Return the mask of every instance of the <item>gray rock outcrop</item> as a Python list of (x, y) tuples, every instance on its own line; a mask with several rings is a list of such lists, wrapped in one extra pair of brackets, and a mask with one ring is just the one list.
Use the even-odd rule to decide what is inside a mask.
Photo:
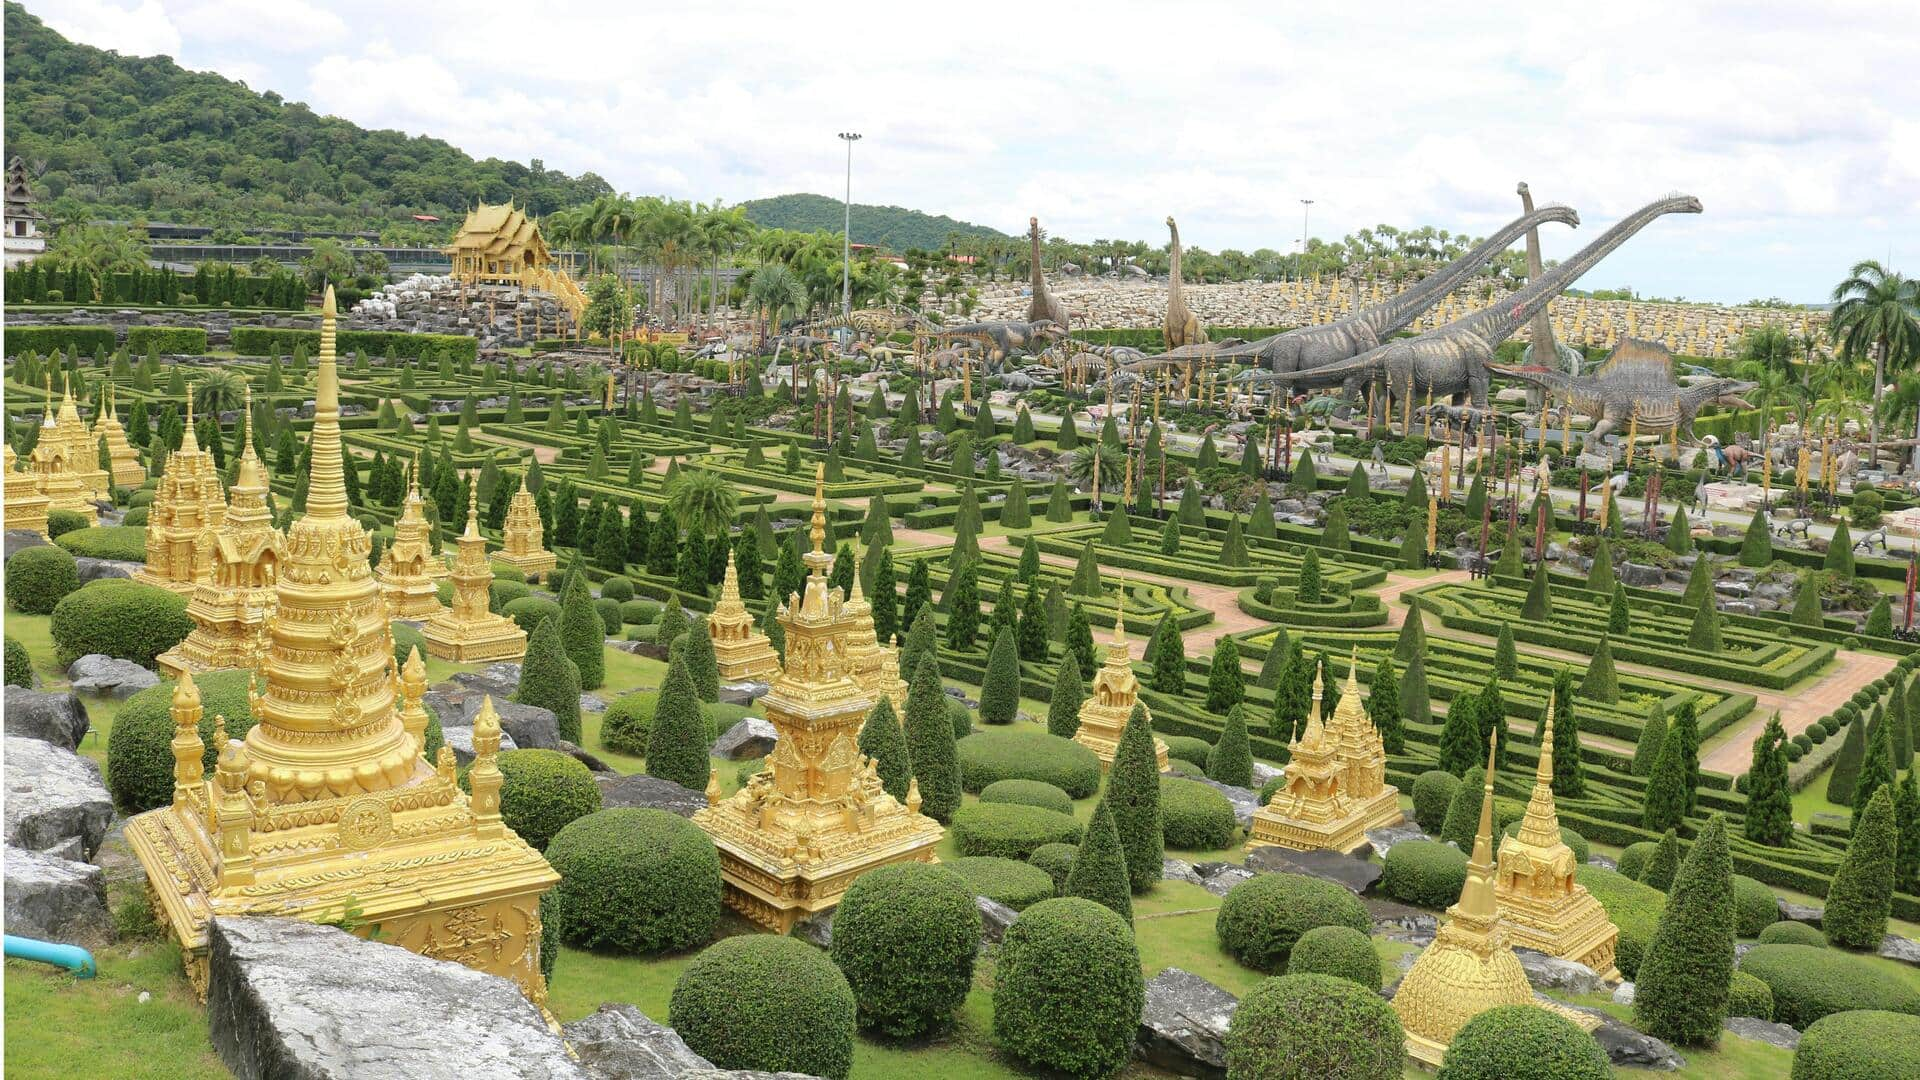
[(8, 736), (36, 739), (69, 751), (76, 750), (89, 728), (90, 722), (85, 706), (76, 695), (70, 692), (42, 692), (9, 685), (4, 690), (4, 733)]
[(76, 570), (79, 581), (83, 584), (96, 580), (131, 578), (144, 568), (144, 564), (135, 562), (84, 557), (76, 558)]
[(1183, 1076), (1224, 1077), (1226, 1062), (1224, 1040), (1238, 1000), (1234, 995), (1200, 977), (1179, 968), (1168, 967), (1159, 972), (1146, 984), (1146, 994), (1135, 1046), (1136, 1056), (1152, 1065)]
[(1723, 1022), (1723, 1029), (1738, 1037), (1765, 1043), (1790, 1051), (1796, 1049), (1803, 1033), (1789, 1026), (1752, 1017), (1728, 1017)]
[(1530, 983), (1537, 990), (1553, 989), (1576, 993), (1590, 993), (1605, 989), (1607, 985), (1593, 969), (1586, 965), (1526, 948), (1515, 948), (1514, 951), (1527, 975)]
[(763, 758), (772, 752), (777, 742), (778, 731), (769, 721), (759, 717), (745, 717), (717, 737), (711, 752), (713, 756), (736, 761)]
[(712, 1063), (694, 1053), (674, 1030), (657, 1023), (629, 1003), (606, 1003), (591, 1015), (562, 1026), (562, 1034), (588, 1075), (597, 1080), (674, 1080), (692, 1070), (713, 1070)]
[(85, 857), (96, 851), (113, 819), (113, 804), (95, 763), (47, 742), (8, 735), (4, 740), (4, 841), (7, 846), (45, 850), (77, 838)]
[(1224, 796), (1233, 807), (1236, 819), (1241, 828), (1250, 829), (1254, 812), (1260, 807), (1257, 791), (1247, 788), (1221, 783), (1205, 777), (1191, 777), (1194, 781), (1213, 788)]
[[(444, 744), (453, 750), (457, 765), (470, 765), (474, 759), (473, 732), (472, 726), (443, 726), (442, 733)], [(500, 750), (511, 750), (519, 748), (511, 735), (502, 731)]]
[(603, 808), (630, 807), (653, 808), (688, 817), (707, 806), (704, 794), (668, 780), (639, 774), (628, 775), (596, 773), (595, 779), (601, 791)]
[(4, 921), (7, 934), (94, 948), (114, 940), (114, 923), (107, 906), (104, 872), (96, 865), (9, 846), (4, 850)]
[(1639, 1031), (1617, 1020), (1602, 1010), (1569, 1005), (1549, 999), (1536, 990), (1535, 997), (1537, 1002), (1582, 1013), (1597, 1018), (1601, 1023), (1592, 1033), (1615, 1066), (1660, 1071), (1673, 1071), (1685, 1064), (1685, 1059), (1664, 1041)]
[(1263, 845), (1250, 850), (1246, 862), (1247, 868), (1258, 872), (1292, 873), (1326, 880), (1344, 887), (1357, 896), (1366, 892), (1383, 874), (1383, 866), (1378, 863), (1327, 850), (1297, 851), (1270, 845)]
[(68, 670), (72, 690), (77, 693), (124, 699), (140, 691), (158, 685), (160, 680), (157, 674), (137, 663), (100, 654), (89, 654), (76, 659)]

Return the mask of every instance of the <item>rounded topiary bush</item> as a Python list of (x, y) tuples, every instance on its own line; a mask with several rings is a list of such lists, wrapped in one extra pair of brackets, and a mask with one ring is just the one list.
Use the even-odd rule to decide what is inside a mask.
[(840, 1080), (850, 1073), (856, 1015), (856, 998), (842, 973), (821, 951), (794, 937), (744, 934), (719, 941), (694, 958), (675, 983), (669, 1006), (669, 1024), (691, 1049), (719, 1069), (799, 1073)]
[(608, 636), (618, 635), (622, 627), (622, 621), (619, 602), (604, 597), (593, 599), (593, 608), (600, 618), (603, 631)]
[(621, 602), (622, 621), (627, 625), (648, 626), (656, 623), (662, 608), (661, 603), (656, 600), (637, 598)]
[[(506, 824), (537, 850), (545, 850), (553, 838), (564, 826), (601, 808), (601, 792), (586, 764), (563, 752), (549, 749), (517, 749), (500, 752), (496, 761), (503, 777), (501, 792), (501, 814)], [(469, 773), (463, 769), (459, 778), (461, 789), (471, 791)]]
[(142, 527), (123, 525), (88, 528), (62, 534), (54, 542), (75, 556), (131, 562), (144, 562), (146, 555), (146, 529)]
[(1737, 936), (1744, 938), (1758, 937), (1765, 928), (1780, 920), (1778, 899), (1768, 886), (1751, 877), (1735, 874), (1732, 879)]
[(51, 632), (61, 666), (69, 665), (83, 655), (99, 653), (152, 667), (157, 656), (176, 645), (192, 631), (194, 623), (186, 614), (187, 598), (168, 589), (125, 579), (96, 580), (62, 598), (52, 609)]
[(1576, 881), (1585, 888), (1600, 902), (1619, 934), (1616, 944), (1616, 968), (1629, 980), (1635, 978), (1639, 965), (1654, 937), (1667, 900), (1664, 892), (1600, 867), (1583, 865), (1575, 868)]
[(1204, 739), (1188, 736), (1160, 734), (1158, 738), (1167, 746), (1170, 757), (1196, 763), (1205, 763), (1211, 750), (1211, 744)]
[(1873, 1009), (1920, 1015), (1920, 993), (1910, 983), (1865, 960), (1837, 950), (1782, 944), (1755, 945), (1740, 961), (1740, 969), (1766, 983), (1773, 995), (1775, 1021), (1802, 1029), (1825, 1016), (1850, 1010)]
[(955, 813), (948, 829), (961, 856), (986, 856), (1025, 861), (1039, 846), (1051, 843), (1078, 843), (1083, 832), (1082, 824), (1070, 815), (1034, 806), (1009, 803), (977, 803), (961, 807)]
[(718, 853), (709, 837), (690, 821), (665, 811), (641, 808), (612, 808), (595, 811), (568, 824), (553, 837), (544, 854), (563, 879), (552, 891), (566, 944), (641, 954), (694, 948), (710, 939), (721, 912), (722, 888)]
[(1881, 1010), (1859, 1010), (1832, 1015), (1815, 1022), (1806, 1029), (1794, 1054), (1791, 1080), (1907, 1080), (1920, 1074), (1920, 1018)]
[(1216, 918), (1216, 936), (1225, 948), (1245, 965), (1268, 973), (1284, 971), (1291, 951), (1301, 934), (1315, 927), (1337, 925), (1365, 933), (1371, 930), (1372, 921), (1359, 899), (1338, 884), (1297, 874), (1272, 873), (1259, 875), (1234, 887), (1222, 902)]
[(1387, 853), (1379, 886), (1384, 895), (1408, 904), (1424, 908), (1443, 909), (1458, 900), (1465, 881), (1467, 856), (1449, 844), (1428, 840), (1407, 840), (1394, 844)]
[(64, 548), (47, 545), (27, 548), (16, 553), (5, 563), (5, 597), (8, 607), (23, 614), (49, 615), (61, 599), (80, 588), (75, 557)]
[(1768, 985), (1747, 972), (1736, 970), (1732, 972), (1727, 1005), (1727, 1015), (1753, 1017), (1771, 1022), (1774, 1014), (1773, 997)]
[(1609, 1080), (1614, 1074), (1608, 1055), (1593, 1037), (1565, 1017), (1534, 1005), (1504, 1005), (1479, 1013), (1461, 1028), (1447, 1048), (1439, 1078), (1443, 1080)]
[(614, 576), (607, 579), (600, 587), (600, 597), (618, 602), (624, 602), (634, 598), (634, 588), (631, 580), (623, 576)]
[(495, 580), (519, 583), (528, 581), (525, 572), (515, 565), (497, 561), (490, 564)]
[[(1587, 840), (1574, 830), (1561, 825), (1559, 832), (1562, 842), (1568, 846), (1572, 853), (1576, 865), (1586, 865), (1590, 852), (1590, 846)], [(1503, 828), (1502, 837), (1516, 836), (1523, 822), (1515, 820)], [(1500, 842), (1496, 839), (1495, 845), (1496, 851)]]
[(907, 862), (881, 867), (860, 875), (848, 889), (835, 912), (830, 956), (845, 976), (856, 999), (860, 1024), (896, 1037), (915, 1037), (944, 1026), (968, 994), (979, 947), (982, 917), (966, 880), (946, 867)]
[(956, 746), (965, 792), (978, 793), (991, 783), (1006, 779), (1038, 780), (1055, 785), (1075, 799), (1090, 797), (1098, 790), (1101, 777), (1099, 760), (1092, 750), (1072, 740), (1037, 730), (997, 729), (975, 733), (959, 740)]
[(1396, 1080), (1403, 1075), (1405, 1057), (1404, 1032), (1396, 1012), (1376, 991), (1349, 980), (1321, 974), (1303, 974), (1265, 979), (1241, 1000), (1231, 1019), (1225, 1042), (1227, 1073), (1230, 1078), (1298, 1077), (1319, 1080)]
[(1003, 1048), (1025, 1062), (1076, 1077), (1108, 1077), (1129, 1062), (1145, 995), (1139, 957), (1132, 929), (1124, 918), (1102, 905), (1082, 898), (1058, 898), (1035, 904), (1008, 928), (996, 959), (992, 1028)]
[(640, 691), (623, 695), (610, 703), (602, 716), (600, 740), (606, 750), (638, 757), (645, 757), (654, 714), (658, 701), (658, 691)]
[(558, 616), (560, 612), (558, 603), (541, 597), (523, 596), (511, 600), (503, 605), (501, 613), (511, 619), (524, 631), (530, 635), (545, 618)]
[(149, 523), (151, 511), (150, 507), (143, 506), (127, 509), (122, 518), (122, 524), (126, 526), (144, 526)]
[[(174, 781), (171, 742), (175, 732), (170, 709), (176, 683), (162, 680), (161, 684), (136, 693), (121, 705), (108, 738), (106, 780), (116, 803), (124, 813), (133, 814), (172, 803)], [(193, 679), (201, 696), (202, 714), (199, 725), (206, 775), (212, 777), (217, 757), (213, 739), (216, 715), (224, 715), (229, 738), (241, 738), (254, 725), (247, 694), (252, 672), (235, 670), (202, 674)]]
[(1043, 844), (1028, 857), (1028, 863), (1046, 872), (1053, 879), (1055, 895), (1062, 893), (1078, 852), (1078, 845), (1066, 843)]
[(1824, 934), (1820, 929), (1805, 923), (1782, 919), (1765, 927), (1756, 935), (1759, 944), (1781, 944), (1804, 945), (1819, 948), (1827, 948), (1827, 943)]
[(1052, 784), (1041, 781), (1018, 779), (995, 781), (981, 790), (979, 797), (981, 802), (1029, 805), (1070, 815), (1073, 810), (1072, 800), (1063, 790)]
[(532, 588), (522, 581), (505, 580), (497, 576), (489, 587), (489, 610), (496, 614), (502, 613), (506, 605), (514, 600), (531, 596)]
[(1412, 789), (1412, 796), (1416, 821), (1429, 833), (1436, 833), (1444, 821), (1447, 809), (1461, 783), (1459, 777), (1442, 769), (1424, 771), (1415, 779)]
[(1617, 861), (1616, 867), (1618, 873), (1637, 882), (1660, 845), (1655, 841), (1640, 841), (1629, 845), (1623, 849)]
[(1056, 891), (1053, 879), (1048, 872), (1028, 863), (997, 857), (960, 857), (943, 864), (964, 878), (975, 895), (984, 896), (1019, 911), (1054, 896)]
[(47, 516), (47, 534), (49, 539), (55, 540), (70, 532), (91, 527), (91, 522), (86, 514), (76, 511), (60, 509), (51, 509)]
[(1200, 764), (1177, 757), (1169, 757), (1167, 774), (1179, 778), (1198, 779), (1206, 776), (1205, 770)]
[(1163, 777), (1160, 782), (1160, 797), (1164, 845), (1169, 848), (1202, 851), (1218, 850), (1232, 846), (1237, 836), (1238, 824), (1232, 803), (1216, 789), (1195, 780)]
[(1258, 802), (1263, 806), (1270, 803), (1275, 793), (1285, 786), (1285, 777), (1283, 773), (1270, 778), (1262, 784), (1257, 794)]
[(973, 723), (972, 713), (963, 702), (950, 696), (943, 696), (943, 705), (953, 729), (956, 740), (967, 738), (972, 731)]
[(1322, 926), (1309, 930), (1300, 936), (1290, 954), (1286, 970), (1289, 975), (1315, 973), (1349, 979), (1371, 990), (1380, 988), (1382, 981), (1381, 962), (1369, 936), (1348, 926)]
[(15, 685), (23, 687), (31, 687), (33, 683), (33, 675), (31, 657), (25, 646), (8, 634), (4, 639), (4, 673), (6, 685)]

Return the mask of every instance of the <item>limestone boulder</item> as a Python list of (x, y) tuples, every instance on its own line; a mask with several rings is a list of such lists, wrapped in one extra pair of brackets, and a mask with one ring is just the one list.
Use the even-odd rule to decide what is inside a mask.
[(1738, 1037), (1761, 1042), (1791, 1051), (1796, 1049), (1802, 1036), (1801, 1032), (1789, 1026), (1752, 1017), (1728, 1017), (1723, 1020), (1723, 1029)]
[(69, 751), (76, 750), (90, 727), (90, 722), (86, 708), (77, 695), (70, 692), (42, 692), (10, 685), (5, 688), (4, 705), (4, 731), (6, 735), (40, 740)]
[(1795, 904), (1784, 900), (1777, 900), (1779, 910), (1782, 920), (1806, 923), (1817, 928), (1821, 926), (1824, 918), (1824, 907)]
[(51, 542), (41, 533), (24, 530), (6, 530), (4, 534), (3, 545), (0, 549), (0, 561), (9, 560), (19, 551), (32, 547), (47, 546)]
[(1659, 567), (1629, 562), (1623, 562), (1618, 572), (1619, 579), (1624, 585), (1651, 588), (1657, 587), (1665, 582), (1665, 572)]
[(1601, 1010), (1554, 1002), (1536, 990), (1535, 1002), (1572, 1010), (1599, 1019), (1599, 1026), (1591, 1032), (1615, 1066), (1656, 1071), (1674, 1071), (1685, 1064), (1685, 1059), (1664, 1041), (1633, 1028)]
[(1225, 784), (1203, 777), (1191, 777), (1194, 781), (1210, 787), (1221, 793), (1233, 807), (1236, 819), (1242, 829), (1250, 829), (1254, 812), (1260, 807), (1257, 791), (1248, 788)]
[(4, 738), (4, 844), (42, 851), (78, 839), (83, 857), (90, 856), (98, 848), (114, 818), (113, 804), (98, 767), (91, 761), (47, 742), (9, 735)]
[(1881, 957), (1913, 965), (1920, 965), (1920, 942), (1900, 935), (1885, 934), (1876, 954)]
[(632, 1004), (607, 1002), (591, 1015), (562, 1026), (563, 1037), (575, 1053), (581, 1066), (593, 1080), (674, 1080), (692, 1070), (712, 1070), (712, 1063), (692, 1051), (675, 1031), (653, 1021)]
[(521, 1080), (585, 1080), (590, 1075), (568, 1055), (564, 1044), (512, 982), (453, 962), (431, 959), (394, 945), (362, 940), (339, 929), (282, 918), (218, 918), (211, 927), (207, 1009), (211, 1042), (225, 1065), (243, 1080), (274, 1078), (382, 1080), (470, 1080), (481, 1077)]
[(1590, 966), (1527, 948), (1515, 948), (1514, 951), (1527, 975), (1530, 983), (1537, 990), (1559, 990), (1575, 993), (1589, 993), (1604, 989), (1607, 985)]
[(1241, 865), (1219, 862), (1208, 862), (1194, 865), (1195, 872), (1201, 877), (1201, 886), (1215, 895), (1224, 897), (1237, 885), (1256, 876), (1254, 872)]
[(736, 761), (762, 758), (772, 753), (778, 738), (777, 729), (769, 721), (759, 717), (745, 717), (717, 737), (711, 752), (713, 756)]
[(590, 772), (613, 774), (616, 770), (596, 755), (574, 743), (562, 739), (558, 741), (557, 749), (586, 765)]
[[(444, 744), (453, 750), (457, 765), (470, 765), (474, 759), (473, 729), (469, 724), (459, 726), (443, 726), (442, 731)], [(502, 730), (500, 749), (505, 751), (519, 748), (510, 734)]]
[(4, 919), (7, 934), (96, 948), (114, 940), (114, 923), (107, 905), (104, 871), (98, 866), (53, 855), (9, 846), (4, 851)]
[(1135, 1055), (1149, 1064), (1182, 1076), (1225, 1077), (1226, 1063), (1224, 1038), (1239, 1000), (1234, 995), (1183, 969), (1166, 967), (1148, 981), (1135, 1047)]
[(1428, 840), (1432, 839), (1418, 824), (1409, 820), (1401, 824), (1368, 830), (1365, 835), (1372, 850), (1377, 857), (1384, 858), (1393, 847), (1400, 843), (1411, 840)]
[(1334, 882), (1358, 896), (1366, 892), (1383, 874), (1383, 865), (1330, 850), (1297, 851), (1270, 845), (1262, 845), (1249, 852), (1246, 862), (1247, 868), (1255, 871), (1299, 874)]
[(79, 581), (83, 584), (96, 580), (130, 578), (145, 568), (142, 563), (84, 557), (76, 558), (76, 568)]
[(99, 654), (88, 654), (74, 661), (67, 671), (75, 693), (124, 699), (140, 691), (158, 685), (160, 680), (156, 673), (135, 662)]
[(687, 817), (708, 806), (704, 794), (668, 780), (639, 774), (618, 774), (596, 773), (595, 779), (601, 791), (603, 808), (628, 807), (654, 808)]
[[(458, 673), (451, 677), (448, 682), (471, 692), (493, 696), (496, 702), (512, 697), (520, 682), (521, 664), (513, 662), (502, 662), (489, 665), (479, 671)], [(445, 689), (447, 684), (442, 684), (434, 689)]]
[(1179, 859), (1163, 858), (1163, 880), (1181, 881), (1196, 885), (1204, 885), (1204, 881), (1195, 869), (1194, 864)]
[(982, 916), (982, 945), (1001, 943), (1007, 929), (1018, 917), (1018, 912), (999, 902), (984, 896), (976, 896), (976, 905)]

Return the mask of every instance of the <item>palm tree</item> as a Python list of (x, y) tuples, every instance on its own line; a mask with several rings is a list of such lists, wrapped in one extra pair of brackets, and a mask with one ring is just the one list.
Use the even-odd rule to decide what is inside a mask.
[(733, 485), (717, 474), (690, 467), (682, 469), (668, 486), (665, 495), (668, 512), (688, 535), (724, 536), (736, 516), (738, 495)]
[(1762, 416), (1761, 455), (1766, 456), (1770, 440), (1773, 411), (1780, 404), (1789, 404), (1794, 407), (1804, 433), (1805, 427), (1804, 409), (1808, 403), (1808, 389), (1800, 380), (1800, 374), (1791, 363), (1776, 365), (1758, 359), (1740, 362), (1737, 369), (1738, 377), (1755, 383), (1754, 389), (1746, 395)]
[(202, 374), (193, 385), (192, 392), (195, 409), (202, 415), (217, 415), (224, 412), (238, 410), (244, 406), (247, 383), (246, 378), (238, 372), (230, 369), (213, 369)]
[[(1110, 490), (1121, 477), (1124, 466), (1123, 452), (1100, 442), (1097, 433), (1094, 439), (1075, 450), (1067, 465), (1067, 475), (1078, 485), (1088, 485), (1095, 495), (1096, 503), (1099, 503), (1099, 493), (1103, 487)], [(1097, 504), (1094, 509), (1096, 513), (1102, 508)]]
[(1790, 365), (1797, 347), (1796, 343), (1783, 327), (1776, 323), (1769, 322), (1748, 330), (1742, 335), (1738, 347), (1739, 360), (1759, 363), (1765, 368), (1784, 367)]
[(755, 270), (749, 283), (747, 296), (749, 305), (757, 312), (762, 313), (761, 339), (763, 346), (767, 339), (769, 325), (777, 326), (784, 310), (802, 308), (806, 302), (806, 292), (801, 283), (785, 265), (776, 262), (764, 265)]
[(145, 268), (147, 252), (143, 240), (123, 227), (76, 221), (62, 226), (55, 234), (43, 257), (58, 270), (78, 269), (91, 280), (94, 295), (86, 297), (69, 297), (69, 301), (84, 302), (98, 299), (99, 284), (108, 274)]
[[(1847, 278), (1835, 287), (1830, 298), (1835, 302), (1829, 332), (1847, 356), (1856, 358), (1870, 346), (1874, 368), (1873, 402), (1874, 412), (1870, 422), (1870, 462), (1877, 461), (1881, 396), (1888, 367), (1911, 361), (1920, 351), (1920, 283), (1888, 270), (1875, 260), (1862, 260), (1853, 266)], [(1920, 463), (1920, 444), (1914, 448), (1915, 463)]]

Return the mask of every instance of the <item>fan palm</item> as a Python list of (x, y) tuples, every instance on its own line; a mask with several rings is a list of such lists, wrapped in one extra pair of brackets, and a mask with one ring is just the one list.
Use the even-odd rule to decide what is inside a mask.
[(733, 486), (717, 474), (689, 467), (681, 470), (667, 488), (665, 495), (667, 509), (677, 523), (690, 535), (712, 536), (723, 535), (733, 522), (737, 511), (738, 495)]
[(1110, 489), (1120, 480), (1124, 466), (1123, 452), (1096, 439), (1076, 449), (1067, 464), (1067, 474), (1076, 484), (1090, 486), (1098, 504), (1101, 488)]
[(789, 309), (800, 309), (806, 305), (806, 292), (803, 285), (785, 265), (775, 262), (761, 266), (753, 273), (748, 289), (748, 302), (753, 309), (763, 315), (761, 337), (763, 344), (766, 340), (768, 324), (778, 325), (782, 314)]
[[(1852, 267), (1847, 278), (1835, 287), (1830, 298), (1835, 302), (1829, 332), (1845, 354), (1857, 360), (1861, 353), (1870, 350), (1875, 373), (1872, 391), (1874, 410), (1870, 423), (1870, 462), (1877, 459), (1881, 395), (1888, 367), (1911, 362), (1920, 355), (1920, 282), (1888, 270), (1875, 260), (1863, 260)], [(1915, 447), (1915, 460), (1920, 463), (1920, 446)]]
[(195, 409), (202, 415), (215, 415), (240, 409), (244, 405), (247, 386), (247, 379), (237, 371), (216, 369), (201, 374), (192, 385), (192, 394)]

